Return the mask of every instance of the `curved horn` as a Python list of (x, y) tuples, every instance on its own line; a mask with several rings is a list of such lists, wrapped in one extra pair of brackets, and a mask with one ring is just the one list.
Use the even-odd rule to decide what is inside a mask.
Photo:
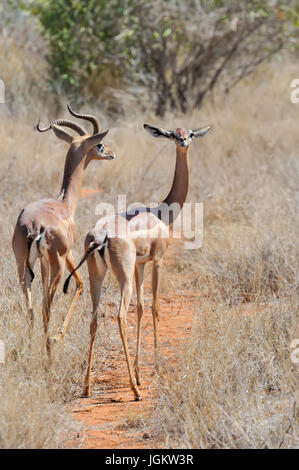
[(84, 127), (74, 122), (67, 120), (63, 119), (61, 120), (54, 120), (50, 121), (46, 127), (42, 128), (40, 127), (40, 123), (37, 124), (37, 130), (40, 132), (44, 132), (50, 130), (52, 124), (62, 126), (68, 127), (74, 130), (80, 134), (78, 135), (84, 136), (82, 135), (87, 135), (88, 133)]
[(80, 119), (84, 119), (92, 123), (93, 125), (94, 130), (93, 134), (95, 134), (99, 133), (100, 129), (100, 125), (98, 119), (94, 116), (87, 114), (81, 114), (74, 112), (71, 108), (69, 104), (67, 104), (67, 108), (70, 113), (71, 114), (75, 117)]

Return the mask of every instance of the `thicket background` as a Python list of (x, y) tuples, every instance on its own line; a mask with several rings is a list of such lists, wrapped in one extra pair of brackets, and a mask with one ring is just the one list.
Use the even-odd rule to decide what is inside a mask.
[[(49, 65), (49, 87), (59, 95), (61, 91), (79, 102), (98, 99), (106, 100), (109, 112), (125, 111), (115, 100), (111, 101), (112, 92), (124, 91), (133, 95), (144, 109), (153, 106), (157, 115), (163, 116), (167, 110), (186, 112), (200, 106), (207, 93), (213, 92), (217, 83), (221, 84), (220, 88), (227, 92), (258, 65), (284, 49), (294, 50), (297, 46), (299, 18), (297, 1), (249, 0), (242, 2), (231, 0), (117, 0), (16, 0), (6, 0), (2, 8), (5, 17), (6, 5), (10, 5), (15, 11), (8, 9), (7, 20), (12, 22), (19, 9), (28, 15), (30, 22), (36, 19), (38, 29), (49, 47), (46, 58)], [(140, 93), (140, 87), (145, 88), (145, 93)]]

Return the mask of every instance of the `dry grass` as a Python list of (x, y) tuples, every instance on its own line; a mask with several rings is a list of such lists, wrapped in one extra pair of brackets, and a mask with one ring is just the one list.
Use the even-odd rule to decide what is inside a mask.
[[(181, 287), (199, 292), (192, 337), (183, 349), (180, 366), (175, 370), (164, 370), (159, 397), (159, 402), (149, 423), (148, 433), (162, 446), (201, 448), (281, 448), (298, 446), (298, 367), (290, 361), (290, 343), (299, 336), (297, 315), (298, 269), (298, 157), (297, 108), (289, 102), (288, 86), (295, 73), (293, 66), (285, 63), (282, 76), (278, 74), (277, 64), (262, 68), (254, 77), (254, 83), (243, 84), (229, 96), (226, 103), (218, 103), (214, 109), (205, 109), (205, 122), (211, 120), (216, 126), (215, 132), (205, 143), (204, 156), (197, 163), (192, 152), (192, 184), (190, 200), (204, 200), (204, 244), (200, 251), (184, 251), (168, 268), (169, 272), (185, 273), (181, 278)], [(178, 274), (175, 286), (180, 283)]]
[(165, 369), (161, 380), (158, 403), (153, 416), (147, 423), (147, 431), (154, 440), (167, 447), (192, 448), (293, 448), (298, 446), (298, 371), (290, 359), (290, 343), (295, 334), (299, 335), (296, 326), (296, 303), (290, 299), (283, 299), (270, 305), (255, 304), (245, 308), (231, 309), (225, 304), (218, 303), (212, 308), (210, 300), (198, 302), (191, 339), (183, 349), (178, 367), (171, 370)]
[[(298, 254), (298, 161), (296, 157), (299, 141), (296, 119), (299, 109), (289, 99), (290, 81), (296, 77), (297, 69), (288, 58), (282, 63), (265, 66), (224, 100), (216, 96), (215, 103), (188, 116), (167, 116), (161, 123), (151, 114), (136, 116), (136, 109), (124, 119), (112, 123), (95, 103), (93, 111), (100, 117), (103, 127), (112, 127), (106, 141), (118, 153), (115, 162), (92, 163), (85, 173), (84, 186), (104, 190), (92, 198), (80, 201), (77, 213), (78, 239), (73, 250), (76, 261), (82, 254), (84, 236), (96, 221), (95, 206), (103, 200), (116, 203), (117, 194), (126, 194), (128, 202), (159, 202), (168, 190), (174, 164), (174, 148), (170, 143), (153, 139), (142, 131), (142, 122), (155, 123), (167, 128), (199, 126), (212, 122), (216, 129), (204, 139), (194, 143), (191, 150), (191, 185), (189, 201), (204, 201), (204, 244), (201, 250), (181, 252), (179, 258), (167, 265), (161, 288), (167, 292), (175, 275), (175, 287), (196, 290), (200, 293), (192, 339), (182, 354), (181, 367), (162, 380), (158, 406), (148, 426), (151, 435), (168, 445), (180, 447), (291, 447), (295, 445), (295, 425), (294, 412), (296, 367), (290, 363), (289, 342), (298, 336), (295, 325)], [(90, 301), (87, 288), (81, 300), (64, 343), (56, 349), (53, 367), (50, 374), (44, 374), (44, 349), (40, 307), (41, 299), (39, 274), (34, 282), (33, 294), (36, 320), (34, 342), (30, 351), (28, 343), (26, 312), (17, 280), (15, 263), (11, 247), (13, 228), (20, 210), (30, 201), (58, 194), (66, 147), (51, 134), (40, 135), (32, 130), (41, 115), (45, 120), (64, 116), (55, 114), (56, 105), (44, 86), (47, 72), (44, 47), (31, 28), (23, 36), (18, 22), (18, 33), (7, 35), (0, 28), (0, 46), (3, 51), (3, 78), (7, 85), (7, 105), (0, 105), (0, 171), (1, 259), (0, 338), (5, 340), (6, 362), (0, 368), (0, 447), (39, 448), (63, 446), (68, 433), (74, 426), (67, 414), (66, 403), (80, 392), (86, 363), (89, 334)], [(109, 358), (112, 348), (121, 348), (117, 327), (109, 325), (109, 332), (101, 325), (97, 339), (95, 365), (98, 371), (109, 366)], [(55, 332), (65, 314), (72, 295), (63, 298), (60, 288), (52, 311), (51, 332)], [(103, 296), (103, 309), (116, 312), (109, 304), (115, 300), (117, 290), (113, 279), (109, 276)], [(20, 50), (17, 35), (25, 45)], [(87, 282), (86, 266), (81, 272)], [(245, 313), (250, 301), (251, 314)]]

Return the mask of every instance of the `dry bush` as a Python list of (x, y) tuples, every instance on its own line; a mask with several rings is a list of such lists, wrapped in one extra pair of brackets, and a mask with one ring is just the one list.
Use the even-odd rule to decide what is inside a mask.
[(296, 329), (296, 302), (290, 298), (277, 301), (270, 306), (266, 304), (256, 304), (250, 309), (241, 308), (233, 311), (225, 304), (218, 303), (213, 309), (210, 302), (198, 302), (191, 339), (184, 346), (178, 366), (174, 369), (165, 368), (159, 391), (158, 406), (148, 424), (148, 431), (152, 438), (163, 447), (196, 448), (276, 448), (295, 447), (298, 443), (298, 393), (297, 389), (298, 371), (290, 358), (290, 343), (298, 333)]

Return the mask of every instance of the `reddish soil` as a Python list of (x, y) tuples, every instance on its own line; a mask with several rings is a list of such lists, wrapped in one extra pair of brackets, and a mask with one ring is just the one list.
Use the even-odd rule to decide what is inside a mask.
[[(93, 375), (93, 389), (91, 398), (82, 398), (75, 400), (72, 404), (72, 416), (80, 422), (82, 431), (69, 443), (70, 447), (78, 447), (90, 449), (123, 449), (146, 448), (160, 448), (159, 443), (154, 442), (142, 429), (140, 422), (149, 415), (154, 405), (157, 388), (157, 377), (154, 371), (153, 329), (149, 297), (151, 293), (150, 289), (145, 284), (145, 295), (146, 303), (143, 321), (141, 367), (143, 382), (140, 388), (142, 395), (142, 401), (134, 401), (134, 395), (130, 388), (127, 367), (123, 351), (119, 352), (115, 357), (110, 371), (102, 374)], [(192, 322), (194, 300), (198, 294), (188, 291), (184, 293), (170, 292), (160, 295), (160, 320), (159, 324), (160, 336), (160, 354), (162, 363), (167, 364), (167, 368), (174, 366), (178, 348), (181, 341), (190, 333)], [(128, 318), (128, 332), (135, 346), (136, 330), (136, 316), (133, 312), (134, 308), (130, 308)], [(131, 349), (131, 357), (133, 361), (135, 351)], [(117, 321), (113, 318), (108, 321)]]

